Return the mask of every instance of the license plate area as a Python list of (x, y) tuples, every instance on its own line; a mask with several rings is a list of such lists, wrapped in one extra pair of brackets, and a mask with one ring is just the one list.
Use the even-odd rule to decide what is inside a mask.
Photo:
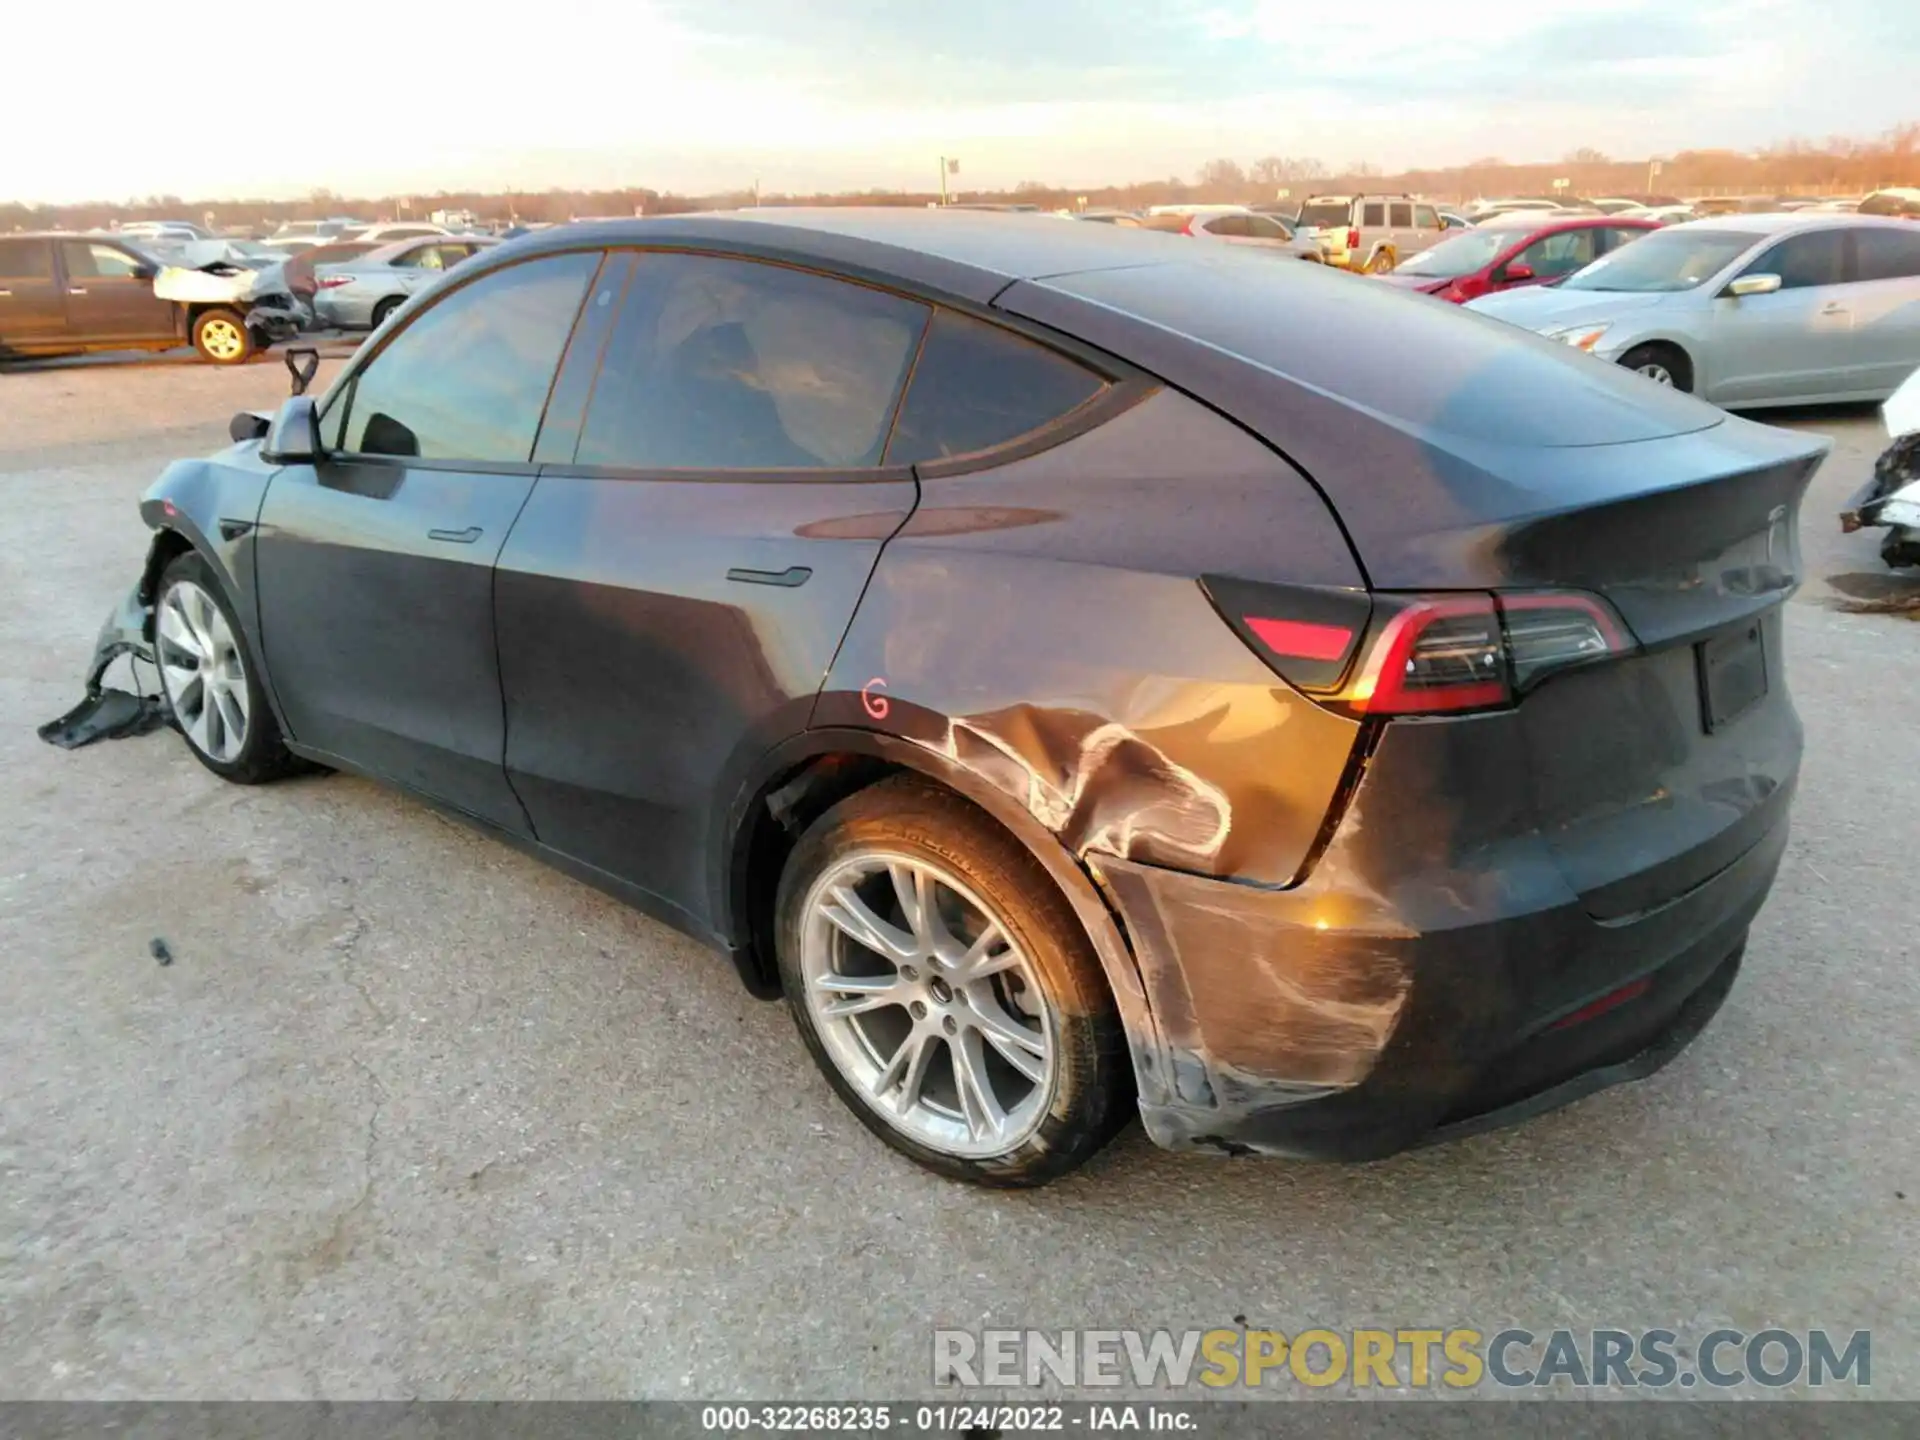
[(1732, 722), (1765, 697), (1769, 683), (1762, 623), (1757, 619), (1698, 644), (1696, 650), (1704, 729), (1710, 734)]

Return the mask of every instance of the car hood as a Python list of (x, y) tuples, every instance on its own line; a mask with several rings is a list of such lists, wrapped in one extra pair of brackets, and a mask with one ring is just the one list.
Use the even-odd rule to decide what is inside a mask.
[(1610, 321), (1624, 314), (1657, 306), (1679, 292), (1634, 293), (1567, 290), (1555, 287), (1537, 286), (1482, 297), (1467, 303), (1469, 309), (1536, 332), (1581, 323)]

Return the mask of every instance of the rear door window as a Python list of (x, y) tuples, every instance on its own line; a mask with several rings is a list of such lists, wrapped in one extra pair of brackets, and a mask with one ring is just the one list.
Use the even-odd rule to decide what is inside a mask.
[(1601, 232), (1604, 238), (1604, 250), (1609, 253), (1650, 233), (1645, 229), (1634, 227), (1607, 227)]
[(1201, 226), (1213, 235), (1229, 238), (1245, 238), (1251, 234), (1246, 218), (1238, 215), (1222, 215), (1205, 219)]
[(1292, 238), (1292, 233), (1285, 225), (1270, 217), (1259, 215), (1245, 217), (1246, 232), (1254, 238), (1274, 240), (1287, 240)]
[(1363, 227), (1382, 227), (1386, 225), (1386, 206), (1382, 203), (1370, 202), (1363, 205), (1363, 217), (1361, 223)]
[(578, 464), (650, 470), (853, 469), (879, 465), (905, 379), (929, 317), (931, 307), (892, 294), (794, 268), (720, 257), (661, 253), (641, 255), (602, 360), (575, 457)]
[(348, 395), (339, 449), (352, 453), (486, 464), (527, 464), (560, 357), (575, 321), (584, 293), (602, 258), (598, 251), (547, 256), (495, 271), (457, 290), (416, 316), (360, 370)]
[(0, 238), (0, 276), (12, 279), (37, 279), (50, 280), (53, 275), (51, 243), (45, 240)]
[(1560, 232), (1531, 243), (1515, 259), (1515, 263), (1529, 265), (1537, 278), (1548, 279), (1563, 277), (1583, 268), (1594, 259), (1596, 230), (1587, 228)]
[(1854, 231), (1856, 253), (1855, 278), (1861, 281), (1885, 280), (1920, 276), (1920, 229), (1862, 227)]
[(1049, 425), (1101, 394), (1109, 382), (1075, 361), (998, 326), (940, 310), (930, 326), (886, 456), (889, 465), (949, 459), (997, 447)]
[(136, 257), (116, 246), (87, 242), (63, 242), (62, 259), (69, 279), (128, 277), (133, 275), (141, 263)]
[(1389, 223), (1392, 228), (1403, 229), (1413, 227), (1413, 208), (1410, 204), (1394, 203), (1389, 208)]

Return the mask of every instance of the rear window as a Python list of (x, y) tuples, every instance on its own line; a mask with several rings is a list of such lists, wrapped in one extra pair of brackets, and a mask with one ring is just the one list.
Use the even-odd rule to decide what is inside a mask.
[(0, 276), (28, 279), (52, 279), (51, 245), (43, 240), (0, 239)]
[(921, 352), (886, 455), (887, 464), (919, 463), (965, 455), (999, 446), (1048, 425), (1095, 397), (1106, 387), (1105, 379), (1067, 358), (999, 327), (943, 311), (935, 315)]

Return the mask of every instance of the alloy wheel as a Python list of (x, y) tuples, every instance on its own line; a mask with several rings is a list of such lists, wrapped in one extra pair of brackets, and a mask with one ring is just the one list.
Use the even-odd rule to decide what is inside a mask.
[(235, 636), (223, 612), (204, 588), (190, 580), (180, 580), (170, 585), (162, 596), (156, 620), (156, 646), (163, 686), (175, 717), (190, 743), (206, 757), (223, 764), (235, 762), (246, 744), (250, 701), (244, 664)]
[(1656, 361), (1650, 361), (1636, 367), (1636, 372), (1660, 385), (1671, 387), (1675, 384), (1671, 370), (1665, 365)]
[(228, 360), (236, 358), (244, 352), (245, 338), (236, 322), (221, 318), (206, 321), (201, 328), (201, 340), (208, 354), (218, 360)]
[(918, 1143), (958, 1158), (1002, 1155), (1028, 1140), (1049, 1113), (1055, 1086), (1058, 1021), (1028, 958), (998, 917), (956, 875), (921, 858), (870, 850), (846, 857), (817, 877), (804, 900), (800, 959), (807, 1006), (824, 1050), (871, 1111)]

